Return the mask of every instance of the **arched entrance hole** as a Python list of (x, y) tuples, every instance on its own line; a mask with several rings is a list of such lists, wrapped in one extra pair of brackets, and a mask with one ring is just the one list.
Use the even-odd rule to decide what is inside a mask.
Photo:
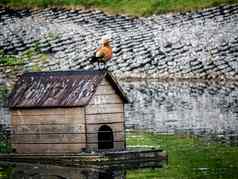
[(106, 125), (104, 125), (100, 127), (98, 131), (98, 149), (112, 149), (113, 147), (113, 133), (112, 129), (108, 126)]

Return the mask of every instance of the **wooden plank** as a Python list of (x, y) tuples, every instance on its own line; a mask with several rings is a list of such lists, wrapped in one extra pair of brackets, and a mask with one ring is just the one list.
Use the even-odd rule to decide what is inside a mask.
[(96, 95), (115, 94), (116, 92), (111, 85), (106, 85), (104, 86), (98, 86), (95, 93)]
[(12, 130), (13, 134), (36, 134), (53, 133), (85, 133), (85, 125), (83, 124), (75, 124), (68, 123), (70, 124), (55, 124), (47, 125), (30, 124), (16, 125), (12, 126)]
[(123, 111), (123, 104), (104, 104), (100, 105), (90, 105), (86, 106), (86, 115), (89, 114), (95, 114), (110, 113), (122, 113)]
[[(118, 141), (114, 142), (113, 146), (114, 144), (114, 146), (112, 150), (121, 150), (125, 149), (124, 145), (124, 141)], [(89, 143), (87, 146), (89, 150), (98, 150), (98, 144), (96, 143)]]
[[(117, 123), (109, 124), (108, 125), (112, 130), (113, 132), (124, 131), (124, 124), (122, 121), (121, 123)], [(88, 125), (87, 128), (87, 133), (97, 133), (99, 129), (102, 125), (99, 125), (96, 124), (92, 125)]]
[(94, 95), (92, 99), (91, 99), (89, 104), (91, 105), (96, 104), (94, 105), (105, 104), (122, 104), (123, 102), (119, 95), (115, 94), (111, 94), (109, 95)]
[(87, 124), (103, 123), (118, 122), (123, 122), (124, 120), (123, 121), (124, 117), (124, 114), (122, 113), (112, 113), (110, 114), (98, 114), (86, 115), (86, 120)]
[(61, 143), (61, 144), (65, 143), (67, 144), (82, 143), (86, 143), (85, 138), (85, 134), (49, 134), (45, 135), (35, 134), (32, 134), (28, 135), (12, 135), (11, 138), (11, 142), (17, 144), (25, 144), (23, 143), (30, 144), (57, 144)]
[(60, 115), (51, 116), (53, 115), (50, 116), (12, 116), (11, 120), (11, 124), (14, 126), (18, 124), (18, 125), (27, 124), (59, 124), (72, 123), (70, 124), (84, 123), (83, 115), (82, 117), (80, 116), (77, 117), (73, 116), (69, 116), (67, 117)]
[(84, 113), (84, 107), (75, 107), (73, 108), (64, 108), (65, 114), (65, 116), (68, 116), (66, 117), (71, 116), (76, 116), (76, 118), (79, 114), (81, 116), (82, 115), (83, 117)]
[(125, 149), (125, 141), (117, 141), (119, 142), (114, 142), (114, 149), (117, 150), (121, 150)]
[(23, 116), (21, 115), (25, 116), (30, 115), (30, 116), (35, 115), (53, 115), (57, 114), (64, 115), (65, 111), (64, 108), (42, 108), (38, 109), (21, 109), (13, 110), (11, 111), (13, 116)]
[(84, 109), (83, 107), (76, 107), (72, 108), (47, 108), (31, 109), (23, 109), (11, 110), (11, 114), (14, 116), (28, 116), (28, 115), (32, 116), (37, 115), (37, 116), (42, 115), (66, 115), (70, 114), (77, 115), (75, 114), (79, 115), (84, 112), (83, 108)]
[(88, 142), (87, 147), (87, 149), (90, 150), (98, 150), (98, 144), (97, 143), (93, 143), (89, 144)]
[(105, 78), (101, 81), (100, 86), (106, 85), (111, 86), (110, 82)]
[[(113, 140), (116, 141), (124, 141), (124, 132), (122, 131), (117, 131), (119, 132), (114, 132), (113, 135)], [(96, 133), (92, 134), (91, 132), (91, 134), (87, 134), (87, 137), (88, 143), (98, 143), (98, 134)]]
[(12, 118), (12, 122), (11, 120), (12, 125), (21, 124), (52, 124), (59, 123), (84, 123), (84, 110), (81, 109), (83, 108), (77, 108), (79, 109), (78, 111), (72, 110), (71, 111), (69, 107), (68, 110), (65, 111), (64, 114), (55, 114), (51, 112), (42, 114), (36, 113), (29, 115), (29, 112), (21, 111), (16, 115), (16, 112), (13, 113)]
[(37, 153), (41, 154), (52, 153), (76, 153), (80, 152), (83, 147), (84, 149), (86, 145), (84, 144), (15, 144), (17, 153), (28, 153), (32, 154)]

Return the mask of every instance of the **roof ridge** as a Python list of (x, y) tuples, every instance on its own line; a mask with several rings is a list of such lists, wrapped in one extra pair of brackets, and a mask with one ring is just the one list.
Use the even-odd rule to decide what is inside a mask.
[(51, 71), (47, 71), (31, 72), (25, 72), (21, 75), (25, 76), (29, 76), (28, 75), (32, 76), (43, 75), (66, 75), (83, 74), (90, 74), (88, 75), (103, 74), (110, 73), (109, 71), (105, 70), (97, 70), (91, 69), (93, 70), (89, 69), (91, 70), (67, 70)]

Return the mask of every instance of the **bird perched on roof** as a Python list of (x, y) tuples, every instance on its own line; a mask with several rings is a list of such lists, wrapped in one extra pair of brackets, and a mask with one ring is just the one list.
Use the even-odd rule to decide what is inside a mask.
[(99, 64), (102, 63), (104, 64), (104, 69), (107, 61), (108, 63), (109, 59), (110, 61), (112, 57), (112, 47), (110, 45), (110, 38), (106, 36), (105, 36), (101, 38), (100, 45), (101, 45), (97, 50), (96, 48), (96, 52), (94, 56), (92, 57), (91, 58), (91, 63), (98, 62), (98, 67), (100, 68)]

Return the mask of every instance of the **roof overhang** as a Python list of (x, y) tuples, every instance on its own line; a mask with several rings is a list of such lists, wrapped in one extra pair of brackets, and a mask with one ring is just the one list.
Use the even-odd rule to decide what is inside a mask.
[(20, 77), (8, 99), (8, 104), (9, 108), (13, 109), (20, 108), (43, 108), (76, 107), (83, 107), (89, 104), (90, 101), (97, 89), (97, 88), (104, 78), (105, 78), (109, 81), (116, 93), (120, 96), (124, 103), (128, 103), (129, 100), (117, 81), (109, 71), (103, 70), (77, 70), (75, 71), (63, 71), (41, 72), (35, 72), (25, 73)]

